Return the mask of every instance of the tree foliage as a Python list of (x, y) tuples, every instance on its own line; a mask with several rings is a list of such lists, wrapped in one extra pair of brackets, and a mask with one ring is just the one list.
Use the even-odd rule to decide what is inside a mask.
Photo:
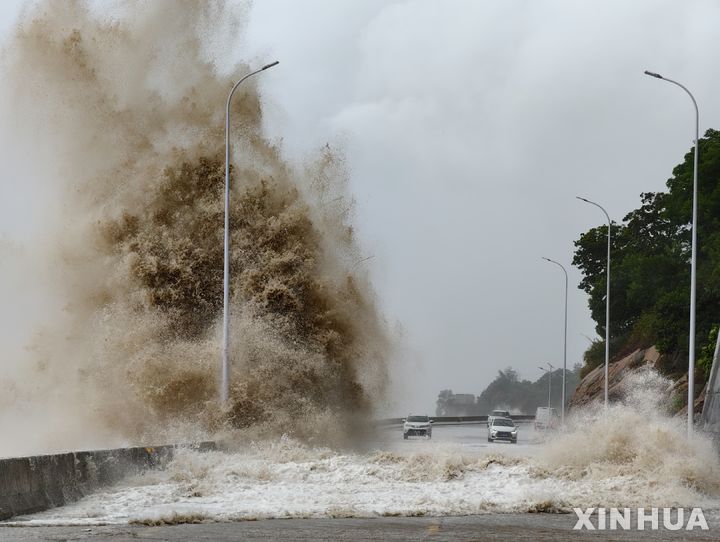
[[(667, 192), (642, 193), (640, 207), (627, 214), (621, 224), (612, 224), (611, 247), (612, 254), (611, 273), (610, 314), (611, 354), (622, 355), (637, 347), (655, 345), (664, 353), (681, 354), (672, 357), (673, 365), (664, 368), (669, 372), (682, 372), (682, 360), (688, 349), (688, 337), (693, 171), (694, 148), (690, 150), (682, 163), (674, 168), (673, 175), (667, 182)], [(698, 177), (698, 210), (697, 325), (696, 342), (699, 351), (706, 342), (713, 324), (720, 322), (720, 131), (708, 130), (700, 141)], [(573, 263), (584, 275), (579, 287), (589, 295), (589, 307), (599, 335), (605, 336), (607, 225), (590, 229), (576, 241)], [(593, 361), (594, 356), (585, 357)]]
[[(537, 381), (521, 380), (519, 373), (510, 367), (503, 371), (499, 371), (497, 376), (475, 400), (472, 404), (456, 401), (457, 397), (467, 397), (455, 395), (451, 390), (442, 390), (438, 395), (436, 415), (441, 416), (472, 415), (487, 415), (494, 409), (506, 409), (517, 413), (534, 414), (538, 406), (548, 406), (548, 400), (549, 384), (551, 395), (551, 406), (560, 410), (562, 399), (561, 387), (562, 377), (562, 369), (555, 369), (550, 377), (546, 372)], [(566, 372), (566, 399), (569, 399), (579, 383), (581, 366), (579, 364)], [(553, 380), (549, 383), (548, 378)]]

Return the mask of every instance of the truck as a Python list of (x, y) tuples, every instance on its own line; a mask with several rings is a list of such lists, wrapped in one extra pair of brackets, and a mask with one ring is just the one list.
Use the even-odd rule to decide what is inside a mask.
[(535, 430), (540, 430), (555, 429), (559, 424), (559, 417), (556, 409), (547, 407), (538, 407), (536, 411), (534, 426)]

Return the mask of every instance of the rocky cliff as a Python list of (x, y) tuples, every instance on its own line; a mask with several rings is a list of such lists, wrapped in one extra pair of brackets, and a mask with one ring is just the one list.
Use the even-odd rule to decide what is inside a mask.
[[(646, 349), (638, 349), (626, 356), (609, 364), (609, 387), (608, 394), (610, 402), (621, 399), (623, 393), (625, 379), (635, 372), (649, 368), (660, 369), (664, 363), (664, 355), (660, 354), (654, 346)], [(602, 403), (604, 399), (604, 365), (600, 365), (583, 378), (567, 405), (569, 409), (581, 407), (595, 402)], [(668, 410), (678, 416), (687, 414), (687, 374), (681, 378), (670, 382), (667, 389), (667, 400)], [(704, 389), (694, 403), (694, 411), (697, 416), (702, 410), (705, 391)]]

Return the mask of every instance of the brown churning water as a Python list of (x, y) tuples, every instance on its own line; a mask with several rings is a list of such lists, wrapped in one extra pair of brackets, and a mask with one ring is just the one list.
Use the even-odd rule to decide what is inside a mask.
[(236, 66), (229, 76), (219, 74), (216, 51), (216, 20), (227, 34), (242, 32), (243, 19), (221, 3), (160, 1), (116, 6), (112, 15), (100, 12), (102, 6), (80, 2), (46, 2), (26, 12), (3, 54), (5, 118), (32, 145), (38, 178), (62, 199), (57, 219), (47, 216), (52, 234), (46, 238), (48, 276), (60, 306), (29, 349), (22, 379), (5, 385), (4, 419), (22, 404), (28, 420), (39, 419), (35, 432), (48, 433), (47, 447), (78, 447), (120, 439), (130, 441), (193, 438), (246, 427), (260, 434), (289, 433), (304, 439), (343, 442), (350, 418), (362, 418), (384, 391), (386, 357), (390, 342), (365, 276), (355, 274), (353, 264), (361, 258), (349, 220), (351, 211), (345, 192), (346, 173), (341, 155), (326, 148), (299, 171), (283, 160), (281, 149), (262, 135), (262, 100), (252, 80), (246, 82), (234, 97), (231, 235), (231, 399), (228, 408), (218, 409), (223, 261), (224, 103), (234, 78), (249, 71), (248, 65)]

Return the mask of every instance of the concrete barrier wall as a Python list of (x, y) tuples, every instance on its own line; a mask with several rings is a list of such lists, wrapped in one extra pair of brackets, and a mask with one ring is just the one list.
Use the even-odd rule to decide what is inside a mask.
[[(115, 483), (125, 476), (141, 472), (148, 469), (164, 467), (173, 457), (175, 449), (181, 446), (171, 445), (170, 446), (126, 448), (122, 449), (78, 452), (19, 458), (0, 459), (0, 521), (18, 515), (27, 514), (41, 511), (77, 500), (95, 489)], [(196, 445), (186, 446), (201, 450), (215, 449), (214, 443), (207, 442)]]

